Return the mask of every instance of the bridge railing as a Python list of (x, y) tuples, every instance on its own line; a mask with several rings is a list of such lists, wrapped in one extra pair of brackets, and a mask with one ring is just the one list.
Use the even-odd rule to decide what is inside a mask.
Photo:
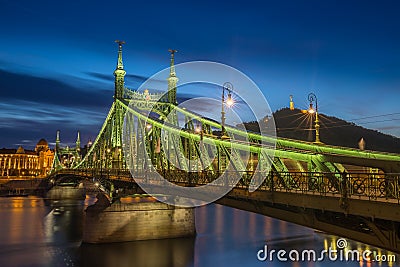
[[(335, 173), (307, 172), (294, 172), (278, 173), (270, 172), (261, 186), (258, 190), (273, 192), (273, 191), (307, 194), (312, 194), (326, 196), (334, 196), (344, 198), (354, 198), (375, 201), (395, 202), (400, 204), (400, 174), (382, 174), (360, 173)], [(239, 185), (237, 186), (246, 187), (246, 185)]]
[(82, 177), (89, 177), (101, 179), (115, 179), (134, 180), (131, 176), (130, 171), (127, 169), (121, 169), (117, 168), (109, 169), (99, 169), (85, 168), (82, 168), (78, 169), (64, 169), (60, 170), (47, 177), (50, 178), (56, 175), (72, 175)]
[[(259, 191), (276, 192), (282, 192), (302, 194), (308, 194), (346, 198), (354, 198), (373, 201), (377, 201), (394, 202), (400, 204), (400, 174), (384, 174), (362, 173), (338, 173), (306, 172), (269, 172), (264, 181), (258, 189)], [(164, 178), (171, 182), (193, 186), (198, 186), (208, 184), (216, 179), (221, 175), (218, 173), (205, 172), (194, 173), (179, 171), (164, 172)], [(227, 175), (232, 176), (232, 180), (236, 180), (234, 176), (241, 176), (240, 181), (234, 186), (238, 188), (248, 189), (251, 179), (255, 176), (259, 175), (258, 179), (263, 179), (261, 172), (248, 172), (228, 172)]]
[[(260, 172), (226, 172), (226, 175), (232, 179), (227, 179), (228, 183), (231, 180), (236, 181), (239, 175), (239, 181), (234, 187), (247, 189), (249, 187), (251, 180), (254, 176), (259, 176), (258, 179), (266, 178), (257, 190), (271, 192), (282, 192), (302, 194), (308, 194), (346, 198), (354, 198), (366, 200), (391, 202), (400, 203), (400, 174), (349, 173), (342, 173), (302, 172), (270, 172), (266, 175)], [(205, 171), (201, 172), (188, 172), (175, 170), (173, 171), (158, 171), (164, 178), (171, 182), (187, 186), (201, 186), (215, 181), (222, 174)], [(138, 177), (149, 177), (144, 171), (143, 173), (138, 173)]]
[[(246, 189), (249, 187), (252, 178), (264, 179), (264, 181), (258, 189), (259, 191), (270, 192), (283, 192), (301, 194), (316, 195), (346, 198), (354, 198), (373, 201), (380, 201), (396, 203), (400, 204), (400, 173), (387, 174), (379, 173), (334, 173), (312, 172), (270, 172), (266, 175), (260, 172), (254, 171), (239, 172), (235, 171), (225, 172), (226, 177), (225, 182), (235, 181), (239, 180), (239, 182), (231, 185), (237, 188)], [(91, 177), (96, 179), (119, 180), (135, 183), (134, 177), (143, 181), (152, 177), (148, 171), (136, 172), (133, 179), (128, 169), (66, 169), (56, 172), (59, 174), (67, 174), (84, 177)], [(180, 170), (160, 170), (157, 172), (170, 182), (185, 186), (199, 186), (211, 183), (223, 174), (221, 173), (208, 171), (196, 172), (188, 172)], [(148, 180), (149, 184), (153, 181)], [(220, 185), (216, 182), (215, 186)]]

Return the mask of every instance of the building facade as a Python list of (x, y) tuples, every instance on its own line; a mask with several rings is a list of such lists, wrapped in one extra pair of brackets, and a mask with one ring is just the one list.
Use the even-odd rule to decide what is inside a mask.
[(21, 146), (17, 149), (0, 149), (0, 177), (42, 177), (46, 176), (51, 169), (54, 157), (54, 152), (50, 149), (46, 140), (42, 138), (37, 144), (34, 150), (26, 150)]

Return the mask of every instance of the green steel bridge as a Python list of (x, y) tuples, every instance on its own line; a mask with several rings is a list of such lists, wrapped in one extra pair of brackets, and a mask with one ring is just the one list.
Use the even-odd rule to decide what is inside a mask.
[[(400, 253), (400, 155), (380, 152), (362, 150), (267, 136), (226, 125), (225, 127), (215, 121), (177, 106), (176, 93), (177, 79), (174, 66), (174, 51), (172, 51), (168, 89), (165, 95), (134, 91), (125, 88), (124, 81), (125, 72), (122, 60), (122, 42), (119, 42), (118, 59), (117, 67), (114, 73), (115, 79), (114, 101), (97, 137), (83, 159), (71, 168), (63, 168), (58, 160), (54, 161), (53, 172), (49, 175), (52, 179), (69, 175), (79, 179), (94, 178), (113, 184), (121, 182), (134, 184), (148, 182), (148, 172), (156, 172), (173, 184), (188, 187), (199, 187), (213, 182), (223, 173), (229, 178), (225, 183), (233, 181), (229, 193), (215, 201), (216, 203), (262, 214), (395, 251)], [(184, 118), (184, 127), (179, 126), (178, 118)], [(167, 137), (168, 141), (161, 146), (162, 139)], [(159, 192), (163, 194), (163, 187), (159, 184)]]

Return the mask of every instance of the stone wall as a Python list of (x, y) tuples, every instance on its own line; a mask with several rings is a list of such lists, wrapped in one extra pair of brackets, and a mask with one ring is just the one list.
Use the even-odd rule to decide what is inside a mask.
[(54, 186), (47, 192), (46, 197), (49, 199), (55, 200), (72, 199), (85, 199), (86, 195), (85, 188), (81, 187), (67, 186)]
[(105, 243), (144, 240), (182, 237), (195, 235), (195, 226), (194, 209), (177, 207), (158, 202), (140, 202), (138, 203), (114, 203), (110, 206), (101, 206), (96, 207), (97, 202), (94, 206), (88, 207), (85, 212), (84, 219), (83, 238), (83, 242), (90, 243)]

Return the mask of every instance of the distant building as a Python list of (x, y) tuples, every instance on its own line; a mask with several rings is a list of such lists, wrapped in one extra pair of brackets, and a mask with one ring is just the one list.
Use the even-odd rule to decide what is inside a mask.
[(291, 94), (290, 97), (290, 101), (289, 106), (290, 110), (294, 110), (295, 109), (293, 100), (293, 96)]
[(54, 152), (50, 149), (46, 140), (41, 138), (37, 144), (34, 150), (26, 150), (21, 146), (17, 149), (0, 149), (0, 177), (8, 177), (12, 176), (16, 177), (21, 176), (42, 177), (46, 175), (51, 169), (54, 157)]
[(359, 142), (358, 143), (360, 151), (361, 150), (365, 150), (366, 143), (364, 139), (365, 138), (361, 138)]
[(53, 164), (53, 169), (58, 170), (64, 168), (70, 168), (76, 166), (80, 162), (82, 158), (80, 137), (80, 133), (78, 130), (77, 137), (75, 144), (75, 147), (71, 147), (67, 145), (66, 147), (61, 147), (60, 135), (60, 131), (58, 129), (56, 139), (55, 156), (55, 160)]

